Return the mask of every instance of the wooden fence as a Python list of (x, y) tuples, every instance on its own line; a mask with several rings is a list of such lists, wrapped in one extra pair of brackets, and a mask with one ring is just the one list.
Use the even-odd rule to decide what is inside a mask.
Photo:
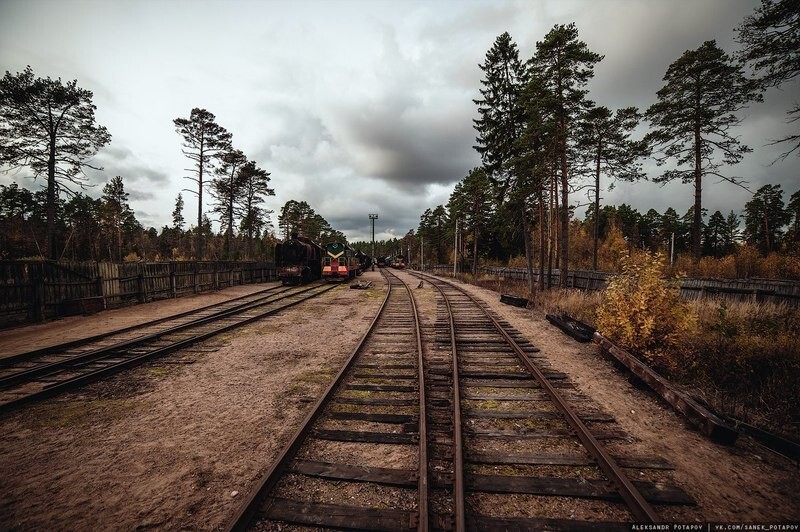
[[(783, 302), (800, 306), (800, 281), (794, 281), (759, 279), (739, 279), (735, 280), (699, 278), (680, 278), (675, 281), (680, 288), (682, 298), (689, 300), (710, 298), (743, 301), (768, 302)], [(568, 272), (567, 286), (591, 291), (603, 290), (614, 273), (582, 270), (573, 270)], [(479, 267), (481, 274), (504, 279), (527, 281), (528, 276), (526, 268), (484, 267)], [(438, 265), (436, 266), (426, 266), (426, 270), (433, 271), (443, 275), (453, 275), (453, 265)], [(552, 272), (551, 286), (559, 286), (560, 271), (555, 268)], [(533, 268), (534, 281), (539, 281), (539, 270)], [(548, 272), (544, 272), (546, 284)]]
[(198, 293), (238, 285), (276, 280), (274, 264), (265, 262), (203, 262), (199, 261), (143, 263), (52, 262), (32, 261), (0, 261), (0, 327), (26, 321), (36, 321), (94, 310), (99, 310)]

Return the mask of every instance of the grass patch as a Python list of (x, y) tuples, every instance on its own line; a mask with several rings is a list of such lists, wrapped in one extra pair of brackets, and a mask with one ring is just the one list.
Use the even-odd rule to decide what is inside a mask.
[(32, 415), (27, 417), (32, 426), (38, 428), (60, 428), (82, 426), (104, 422), (113, 421), (126, 418), (133, 412), (142, 408), (145, 404), (122, 399), (99, 399), (88, 401), (77, 400), (73, 401), (57, 401), (38, 404), (32, 407)]
[(296, 380), (303, 382), (318, 384), (325, 384), (329, 383), (333, 375), (334, 371), (329, 368), (323, 368), (323, 369), (305, 372), (299, 375)]
[(148, 373), (156, 377), (163, 377), (169, 374), (171, 372), (166, 368), (148, 368)]

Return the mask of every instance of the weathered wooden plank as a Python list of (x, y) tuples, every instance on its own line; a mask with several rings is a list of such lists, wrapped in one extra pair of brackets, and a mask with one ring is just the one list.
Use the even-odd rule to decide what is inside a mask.
[[(467, 454), (467, 459), (472, 462), (490, 464), (548, 465), (561, 466), (573, 466), (596, 465), (595, 461), (587, 454), (579, 455), (528, 453), (493, 452), (489, 451), (472, 451)], [(615, 458), (618, 465), (625, 468), (669, 470), (675, 469), (669, 462), (660, 457), (640, 457), (636, 458)]]
[(317, 438), (326, 440), (371, 443), (402, 444), (414, 444), (418, 442), (418, 435), (405, 433), (391, 433), (364, 431), (355, 431), (333, 430), (320, 429), (313, 431), (312, 435)]
[[(495, 493), (519, 493), (535, 495), (571, 497), (617, 501), (622, 501), (621, 495), (605, 480), (566, 478), (541, 478), (499, 475), (485, 475), (467, 474), (466, 479), (466, 486), (474, 490)], [(692, 505), (697, 502), (680, 487), (654, 483), (647, 481), (632, 481), (645, 499), (651, 503), (675, 505)]]
[(417, 417), (409, 414), (370, 413), (362, 412), (331, 412), (329, 415), (332, 419), (366, 421), (382, 423), (397, 424), (410, 423)]
[(606, 338), (599, 333), (595, 333), (593, 341), (620, 361), (678, 411), (686, 416), (686, 418), (702, 432), (716, 442), (728, 445), (733, 445), (738, 437), (738, 432), (727, 425), (724, 421), (692, 399), (686, 394), (677, 389), (667, 380), (635, 357)]
[(291, 472), (322, 478), (335, 480), (368, 482), (405, 487), (415, 487), (418, 480), (418, 472), (414, 470), (364, 466), (362, 465), (342, 464), (305, 460), (296, 460), (290, 467)]
[[(556, 411), (550, 412), (512, 411), (506, 411), (494, 409), (462, 409), (462, 414), (468, 417), (479, 418), (516, 419), (533, 419), (537, 420), (556, 419), (562, 419), (562, 414)], [(612, 416), (605, 414), (593, 412), (578, 412), (578, 416), (584, 421), (591, 422), (611, 422), (615, 421)]]
[(368, 508), (309, 502), (304, 502), (278, 498), (271, 498), (266, 502), (265, 515), (268, 519), (288, 522), (296, 524), (335, 528), (343, 528), (361, 530), (390, 531), (415, 530), (417, 526), (417, 515), (410, 511), (401, 510)]

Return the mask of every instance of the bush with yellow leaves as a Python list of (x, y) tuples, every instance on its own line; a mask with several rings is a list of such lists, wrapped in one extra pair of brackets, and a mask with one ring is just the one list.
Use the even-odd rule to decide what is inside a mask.
[(596, 312), (596, 327), (605, 337), (642, 356), (655, 365), (673, 369), (679, 362), (675, 356), (681, 352), (686, 336), (694, 330), (696, 322), (687, 305), (680, 300), (679, 289), (671, 286), (663, 276), (664, 256), (644, 251), (623, 255), (622, 260), (622, 273), (611, 279), (603, 295), (603, 301)]

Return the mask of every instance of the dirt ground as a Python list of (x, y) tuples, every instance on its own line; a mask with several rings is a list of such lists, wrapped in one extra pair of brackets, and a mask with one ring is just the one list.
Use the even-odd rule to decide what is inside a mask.
[[(371, 290), (340, 289), (185, 352), (172, 355), (75, 392), (0, 417), (0, 530), (217, 529), (225, 524), (292, 434), (358, 342), (383, 298), (384, 290), (379, 272), (367, 272), (363, 278), (377, 282)], [(637, 390), (591, 346), (577, 344), (532, 311), (501, 305), (497, 293), (468, 286), (550, 357), (554, 370), (566, 372), (578, 387), (617, 419), (643, 454), (663, 456), (676, 466), (673, 478), (699, 502), (697, 508), (663, 513), (664, 519), (685, 521), (744, 522), (800, 521), (798, 466), (742, 440), (733, 448), (715, 445), (691, 429), (650, 394)], [(262, 288), (247, 286), (191, 298), (171, 300), (0, 332), (0, 357), (178, 311)]]

